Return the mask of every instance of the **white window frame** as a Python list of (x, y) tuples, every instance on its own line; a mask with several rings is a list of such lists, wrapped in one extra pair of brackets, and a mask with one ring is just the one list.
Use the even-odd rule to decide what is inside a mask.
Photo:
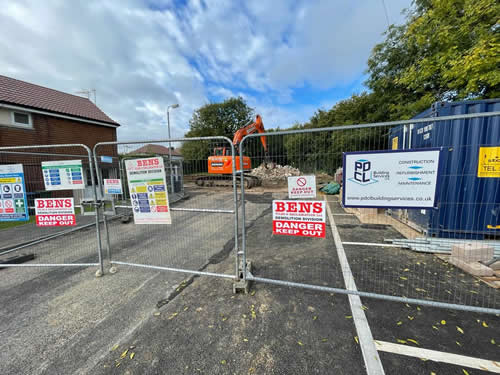
[[(11, 113), (11, 126), (21, 128), (27, 129), (31, 129), (33, 128), (33, 124), (32, 117), (31, 113), (23, 111), (12, 110)], [(16, 122), (15, 119), (15, 113), (27, 115), (29, 123), (28, 124)]]

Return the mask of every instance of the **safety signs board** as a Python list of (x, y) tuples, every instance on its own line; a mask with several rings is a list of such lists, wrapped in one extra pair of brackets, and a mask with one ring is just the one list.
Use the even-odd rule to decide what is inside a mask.
[(128, 184), (134, 215), (134, 222), (137, 224), (171, 224), (171, 216), (169, 207), (168, 196), (163, 159), (156, 157), (143, 159), (132, 159), (126, 160), (126, 167)]
[(288, 178), (288, 199), (301, 198), (316, 198), (316, 176), (293, 176)]
[(45, 198), (43, 199), (35, 199), (36, 225), (41, 227), (66, 226), (76, 226), (76, 221), (74, 207), (74, 198)]
[(105, 194), (122, 194), (122, 189), (121, 180), (119, 179), (104, 179), (104, 186)]
[(44, 181), (46, 190), (67, 190), (84, 189), (85, 187), (83, 176), (82, 164), (81, 160), (68, 160), (64, 161), (50, 161), (42, 162), (42, 168)]
[(22, 164), (12, 164), (10, 165), (0, 165), (0, 221), (25, 221), (29, 220), (28, 207), (27, 202), (24, 176)]
[(368, 207), (413, 208), (433, 208), (436, 204), (436, 194), (438, 181), (440, 149), (428, 149), (424, 151), (406, 151), (400, 150), (390, 151), (360, 152), (344, 153), (343, 194), (343, 206), (348, 207)]
[(477, 174), (479, 178), (500, 178), (500, 146), (495, 147), (479, 147), (478, 170)]
[(279, 200), (273, 200), (273, 234), (280, 235), (286, 235), (324, 238), (326, 231), (325, 201), (301, 201)]

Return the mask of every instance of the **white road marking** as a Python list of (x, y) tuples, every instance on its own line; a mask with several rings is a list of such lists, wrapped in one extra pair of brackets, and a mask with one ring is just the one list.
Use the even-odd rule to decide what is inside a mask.
[[(367, 373), (367, 374), (372, 375), (376, 374), (381, 375), (385, 374), (378, 352), (361, 303), (360, 296), (348, 294), (348, 297), (359, 341)], [(357, 290), (349, 264), (330, 208), (325, 195), (326, 207), (331, 229), (333, 235), (336, 248), (343, 275), (345, 285), (347, 290), (357, 291)]]
[(431, 361), (447, 363), (459, 366), (467, 367), (495, 373), (500, 373), (500, 362), (471, 357), (450, 353), (437, 351), (415, 347), (387, 342), (375, 340), (376, 350), (392, 353), (408, 356), (426, 359)]

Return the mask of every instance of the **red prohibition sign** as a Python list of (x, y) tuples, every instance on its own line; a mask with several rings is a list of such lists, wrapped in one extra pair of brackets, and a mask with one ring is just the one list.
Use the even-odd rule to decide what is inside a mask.
[(301, 177), (302, 178), (298, 178), (297, 181), (297, 185), (302, 187), (306, 185), (307, 182), (305, 178)]

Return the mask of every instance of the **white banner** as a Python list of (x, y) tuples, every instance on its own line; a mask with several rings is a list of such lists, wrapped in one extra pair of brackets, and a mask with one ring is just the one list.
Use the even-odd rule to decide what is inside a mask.
[(343, 203), (344, 207), (403, 208), (431, 208), (435, 206), (437, 185), (439, 180), (438, 176), (440, 149), (430, 149), (423, 151), (385, 151), (344, 153), (343, 194)]
[(46, 190), (66, 190), (85, 189), (85, 184), (83, 179), (82, 160), (66, 160), (64, 161), (52, 161), (42, 162), (42, 167), (44, 182)]
[(154, 158), (126, 160), (126, 167), (129, 190), (133, 209), (135, 224), (171, 224), (171, 220), (163, 159), (155, 156)]
[(288, 178), (288, 195), (289, 199), (304, 198), (316, 198), (316, 176), (292, 176)]

